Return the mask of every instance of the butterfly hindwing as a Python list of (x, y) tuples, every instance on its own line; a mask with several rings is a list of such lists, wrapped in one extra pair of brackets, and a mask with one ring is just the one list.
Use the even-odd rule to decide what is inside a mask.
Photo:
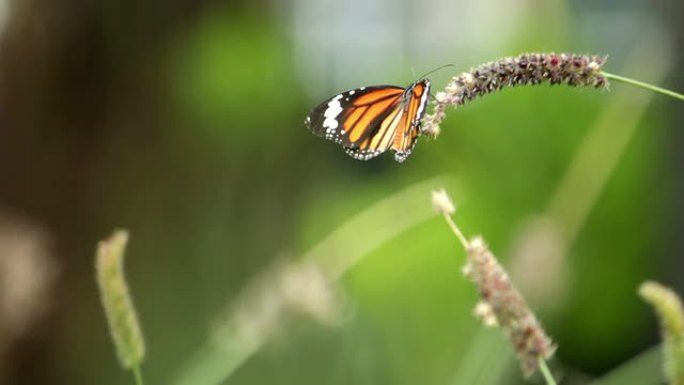
[(410, 155), (414, 147), (420, 132), (420, 125), (428, 100), (429, 90), (430, 86), (429, 82), (418, 82), (406, 90), (411, 92), (406, 99), (405, 106), (405, 113), (402, 120), (399, 124), (399, 133), (398, 131), (391, 149), (395, 152), (395, 160), (402, 162)]
[(389, 149), (394, 151), (396, 160), (403, 161), (410, 153), (419, 132), (419, 123), (424, 113), (429, 91), (429, 81), (425, 79), (404, 88), (393, 86), (379, 86), (365, 87), (340, 93), (317, 106), (309, 115), (305, 122), (308, 128), (315, 134), (343, 145), (345, 152), (356, 159), (367, 160), (379, 155)]

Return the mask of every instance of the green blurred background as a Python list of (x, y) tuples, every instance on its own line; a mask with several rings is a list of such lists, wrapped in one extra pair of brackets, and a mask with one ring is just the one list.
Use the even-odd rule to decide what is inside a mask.
[[(126, 270), (147, 341), (148, 355), (143, 370), (147, 384), (168, 384), (207, 339), (214, 325), (246, 283), (277, 261), (295, 260), (351, 218), (391, 195), (433, 177), (432, 188), (447, 187), (458, 204), (457, 221), (468, 235), (481, 234), (507, 266), (526, 223), (546, 209), (580, 145), (612, 101), (629, 88), (615, 84), (610, 92), (543, 86), (505, 90), (449, 112), (438, 141), (420, 140), (411, 158), (399, 165), (388, 155), (364, 163), (350, 158), (336, 145), (311, 135), (301, 123), (313, 105), (340, 91), (370, 84), (410, 84), (418, 75), (449, 62), (456, 66), (431, 75), (434, 90), (442, 89), (450, 77), (484, 61), (528, 51), (576, 51), (609, 55), (607, 71), (648, 80), (650, 67), (663, 62), (675, 70), (661, 84), (681, 91), (682, 4), (679, 0), (629, 1), (498, 0), (260, 1), (94, 1), (0, 0), (0, 260), (0, 373), (1, 384), (132, 384), (132, 378), (117, 363), (94, 282), (93, 257), (96, 242), (120, 226), (132, 232)], [(454, 384), (482, 331), (471, 314), (477, 291), (460, 275), (465, 253), (437, 215), (420, 221), (367, 254), (338, 281), (347, 305), (345, 318), (331, 328), (301, 319), (287, 324), (224, 383), (235, 384)], [(657, 279), (684, 292), (683, 253), (682, 105), (657, 95), (636, 123), (615, 116), (613, 129), (639, 124), (584, 223), (565, 251), (565, 294), (539, 307), (542, 321), (559, 346), (555, 365), (570, 384), (600, 375), (657, 342), (657, 327), (651, 312), (634, 294), (643, 279)], [(654, 34), (662, 49), (651, 55), (632, 55), (642, 40)], [(398, 217), (411, 206), (429, 209), (429, 187), (422, 196), (396, 208)], [(512, 363), (498, 381), (485, 383), (520, 383), (521, 375)], [(359, 238), (368, 240), (386, 224), (357, 229)], [(544, 266), (528, 267), (532, 275), (545, 276)], [(622, 69), (635, 61), (640, 71), (623, 74)]]

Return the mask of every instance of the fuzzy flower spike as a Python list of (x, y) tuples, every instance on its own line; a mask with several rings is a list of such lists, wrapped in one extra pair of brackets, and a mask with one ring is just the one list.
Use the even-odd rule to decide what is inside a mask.
[(442, 215), (467, 252), (467, 260), (463, 269), (464, 275), (476, 285), (480, 296), (480, 300), (475, 307), (475, 316), (480, 319), (485, 326), (492, 327), (499, 327), (513, 348), (525, 376), (529, 376), (534, 373), (537, 368), (543, 366), (542, 370), (547, 369), (543, 361), (551, 358), (555, 350), (555, 346), (544, 330), (522, 295), (514, 286), (507, 272), (490, 251), (481, 237), (468, 240), (452, 219), (451, 215), (455, 212), (455, 206), (444, 189), (432, 192), (433, 206), (438, 213)]
[(568, 53), (528, 53), (513, 57), (509, 57), (483, 64), (467, 72), (452, 78), (443, 91), (437, 92), (435, 96), (436, 101), (434, 111), (423, 119), (422, 134), (435, 138), (439, 135), (440, 129), (439, 125), (445, 116), (445, 111), (448, 106), (458, 107), (476, 98), (504, 88), (528, 84), (533, 85), (547, 83), (552, 85), (561, 84), (579, 87), (590, 87), (604, 89), (608, 87), (608, 80), (601, 70), (607, 58), (594, 55), (583, 55)]
[(660, 320), (663, 339), (664, 373), (669, 385), (684, 385), (684, 308), (678, 295), (671, 289), (656, 282), (648, 281), (639, 286), (639, 294), (642, 299), (653, 306)]
[(123, 267), (125, 250), (128, 242), (128, 232), (123, 230), (117, 230), (109, 238), (98, 243), (95, 261), (96, 277), (100, 292), (102, 302), (112, 338), (121, 364), (123, 368), (132, 370), (136, 378), (136, 384), (142, 384), (140, 368), (145, 356), (145, 345), (138, 317), (131, 298)]

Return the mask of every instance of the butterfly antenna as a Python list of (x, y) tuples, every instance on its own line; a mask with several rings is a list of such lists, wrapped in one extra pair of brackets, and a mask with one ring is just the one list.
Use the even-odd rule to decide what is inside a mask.
[(447, 64), (440, 66), (426, 73), (417, 79), (423, 79), (427, 77), (429, 75), (439, 70), (449, 67), (453, 67), (456, 65), (452, 64)]

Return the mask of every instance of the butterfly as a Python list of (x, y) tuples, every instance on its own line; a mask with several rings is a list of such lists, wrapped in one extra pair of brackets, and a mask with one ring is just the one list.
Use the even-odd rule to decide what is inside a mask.
[(306, 127), (315, 134), (342, 145), (346, 153), (356, 159), (368, 160), (392, 149), (396, 161), (403, 162), (411, 153), (419, 136), (421, 120), (426, 110), (430, 88), (430, 83), (428, 79), (423, 78), (404, 88), (397, 86), (386, 85), (363, 87), (343, 92), (325, 101), (312, 110), (305, 121)]

